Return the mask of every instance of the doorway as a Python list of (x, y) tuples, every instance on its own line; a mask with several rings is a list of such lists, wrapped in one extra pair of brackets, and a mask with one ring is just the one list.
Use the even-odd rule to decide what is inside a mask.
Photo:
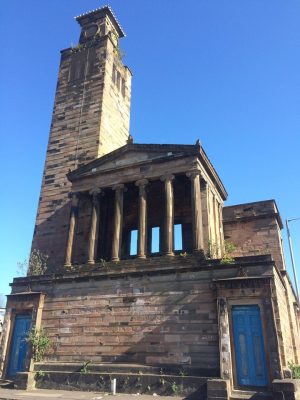
[(250, 305), (248, 306), (232, 306), (232, 313), (233, 337), (237, 382), (238, 386), (248, 386), (263, 387), (268, 385), (268, 377), (263, 335), (262, 324), (261, 320), (260, 309), (258, 305)]
[(28, 334), (31, 326), (31, 315), (27, 314), (22, 315), (20, 314), (15, 317), (14, 327), (10, 349), (10, 354), (7, 373), (7, 376), (11, 378), (15, 377), (17, 373), (25, 371), (26, 365), (26, 359), (28, 347), (28, 343), (26, 340)]

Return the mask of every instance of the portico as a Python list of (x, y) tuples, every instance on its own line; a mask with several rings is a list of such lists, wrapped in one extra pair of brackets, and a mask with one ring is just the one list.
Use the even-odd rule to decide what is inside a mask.
[[(70, 173), (69, 178), (72, 184), (70, 220), (65, 262), (66, 267), (79, 263), (92, 265), (101, 260), (118, 262), (122, 259), (135, 258), (144, 259), (148, 257), (159, 256), (171, 257), (177, 252), (186, 253), (215, 251), (217, 256), (221, 256), (223, 238), (221, 234), (221, 219), (219, 210), (226, 196), (225, 190), (202, 149), (198, 144), (194, 146), (166, 145), (139, 145), (130, 143), (118, 150)], [(208, 190), (214, 195), (212, 197), (205, 194)]]

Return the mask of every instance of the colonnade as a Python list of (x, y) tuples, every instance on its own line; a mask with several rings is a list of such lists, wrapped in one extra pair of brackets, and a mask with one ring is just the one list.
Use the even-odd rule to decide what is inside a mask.
[[(203, 235), (202, 212), (200, 184), (201, 178), (201, 174), (199, 170), (186, 172), (186, 176), (191, 180), (191, 199), (193, 246), (193, 251), (196, 252), (203, 250)], [(173, 181), (175, 177), (172, 173), (159, 177), (164, 184), (164, 199), (165, 203), (164, 226), (164, 255), (169, 256), (174, 256), (174, 202)], [(123, 220), (123, 208), (124, 192), (127, 190), (125, 184), (118, 184), (111, 187), (115, 193), (113, 227), (113, 235), (111, 257), (111, 261), (119, 261), (121, 257), (122, 234)], [(147, 195), (146, 188), (149, 183), (148, 179), (140, 179), (134, 183), (139, 188), (138, 211), (138, 236), (137, 257), (142, 259), (146, 258), (147, 207)], [(89, 192), (92, 200), (92, 208), (88, 247), (88, 264), (93, 265), (95, 261), (100, 218), (99, 209), (99, 196), (103, 189), (98, 188)], [(65, 266), (68, 267), (72, 265), (72, 254), (76, 222), (78, 215), (79, 193), (71, 193), (71, 209), (65, 261)]]

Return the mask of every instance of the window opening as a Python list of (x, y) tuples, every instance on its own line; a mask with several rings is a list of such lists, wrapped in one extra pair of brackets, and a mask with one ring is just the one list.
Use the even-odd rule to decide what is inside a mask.
[(152, 227), (151, 232), (151, 253), (158, 253), (160, 249), (160, 228), (158, 227)]
[(175, 252), (176, 250), (178, 251), (183, 249), (182, 240), (182, 224), (175, 224), (174, 227), (174, 248)]
[(130, 235), (130, 256), (134, 256), (137, 255), (137, 247), (138, 235), (138, 231), (136, 230), (131, 230)]

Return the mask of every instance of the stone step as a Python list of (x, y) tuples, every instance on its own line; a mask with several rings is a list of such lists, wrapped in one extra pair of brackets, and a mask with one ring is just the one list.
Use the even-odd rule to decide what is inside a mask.
[(229, 399), (230, 400), (272, 400), (274, 395), (270, 392), (264, 391), (249, 391), (239, 390), (235, 390), (231, 392)]
[[(43, 362), (35, 363), (34, 371), (55, 371), (82, 372), (86, 371), (100, 373), (125, 373), (146, 374), (144, 373), (159, 375), (167, 375), (204, 377), (207, 376), (201, 368), (193, 367), (186, 365), (178, 366), (170, 365), (154, 366), (141, 364), (123, 363), (95, 363), (87, 361), (85, 362)], [(210, 377), (214, 375), (209, 375)]]
[(13, 381), (5, 379), (0, 379), (0, 388), (5, 388), (10, 389), (8, 388), (13, 388), (14, 384)]
[(36, 370), (35, 374), (36, 388), (47, 389), (72, 390), (88, 390), (104, 392), (110, 392), (111, 380), (116, 378), (117, 382), (117, 392), (121, 393), (142, 394), (173, 395), (189, 396), (188, 399), (202, 400), (206, 400), (207, 386), (207, 377), (181, 376), (175, 375), (152, 374), (140, 372), (141, 373), (125, 372), (95, 372), (87, 370), (79, 372), (42, 370)]

